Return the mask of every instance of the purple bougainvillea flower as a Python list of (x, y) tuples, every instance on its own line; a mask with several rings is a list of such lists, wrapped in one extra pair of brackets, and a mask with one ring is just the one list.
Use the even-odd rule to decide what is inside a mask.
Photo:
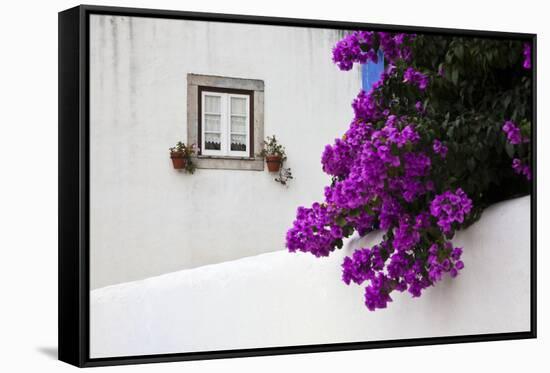
[(531, 44), (529, 43), (524, 43), (523, 52), (523, 58), (524, 56), (523, 64), (523, 68), (527, 69), (531, 69), (532, 68), (531, 59)]
[(417, 71), (413, 68), (409, 67), (405, 70), (404, 75), (404, 82), (407, 83), (417, 86), (420, 90), (425, 90), (427, 87), (429, 82), (429, 78), (427, 77), (428, 76)]
[(435, 197), (430, 204), (430, 212), (437, 220), (438, 226), (446, 233), (451, 233), (453, 223), (462, 223), (467, 214), (470, 212), (473, 206), (472, 202), (460, 187), (453, 192), (448, 191)]
[(524, 141), (521, 135), (520, 129), (519, 128), (514, 122), (510, 121), (505, 121), (504, 125), (503, 125), (502, 129), (506, 134), (508, 142), (509, 142), (514, 145), (520, 144)]
[[(443, 65), (439, 65), (438, 71), (420, 70), (411, 61), (414, 35), (383, 32), (357, 31), (346, 36), (336, 44), (332, 52), (333, 62), (342, 70), (351, 70), (356, 63), (378, 62), (379, 52), (383, 52), (386, 67), (380, 78), (369, 91), (361, 90), (351, 104), (354, 116), (344, 135), (325, 147), (321, 157), (321, 162), (324, 172), (331, 176), (331, 181), (324, 191), (324, 201), (308, 207), (299, 207), (292, 227), (287, 231), (286, 246), (290, 252), (308, 252), (317, 257), (325, 257), (345, 244), (345, 239), (355, 232), (361, 236), (380, 228), (385, 234), (378, 244), (357, 249), (342, 261), (342, 281), (347, 285), (355, 284), (365, 286), (364, 305), (371, 311), (387, 307), (393, 291), (407, 292), (413, 297), (419, 297), (425, 289), (436, 284), (446, 276), (455, 277), (463, 270), (462, 248), (453, 246), (450, 241), (456, 230), (465, 226), (474, 208), (472, 199), (449, 178), (442, 180), (441, 171), (455, 155), (455, 147), (447, 147), (453, 140), (447, 129), (429, 128), (426, 106), (436, 85), (430, 85), (432, 76), (436, 84), (445, 73)], [(516, 147), (529, 141), (514, 122), (507, 120), (501, 125), (507, 141)], [(529, 157), (512, 159), (512, 170), (530, 180)], [(402, 106), (399, 97), (388, 97), (387, 90), (396, 84), (409, 94)], [(531, 68), (531, 45), (525, 44), (523, 68)], [(429, 112), (436, 106), (431, 103)]]
[(529, 165), (523, 163), (520, 159), (516, 158), (515, 157), (512, 161), (512, 169), (513, 169), (515, 173), (525, 176), (526, 180), (531, 180), (532, 176), (531, 171), (531, 167), (530, 169)]
[(448, 148), (444, 145), (440, 141), (436, 139), (433, 144), (433, 149), (435, 153), (440, 155), (443, 158), (445, 158), (447, 154), (448, 150)]
[(410, 34), (396, 34), (381, 32), (377, 32), (357, 31), (346, 36), (336, 44), (333, 49), (332, 56), (333, 62), (342, 70), (351, 70), (354, 63), (359, 63), (363, 64), (369, 61), (376, 63), (378, 62), (378, 49), (383, 52), (385, 60), (390, 64), (399, 59), (408, 61), (411, 56), (411, 49), (405, 44), (414, 39), (414, 35)]

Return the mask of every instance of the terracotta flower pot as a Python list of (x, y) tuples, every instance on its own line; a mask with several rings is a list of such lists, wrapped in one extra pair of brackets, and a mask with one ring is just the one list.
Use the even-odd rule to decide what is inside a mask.
[(280, 169), (282, 162), (282, 160), (281, 156), (276, 155), (272, 155), (270, 156), (266, 156), (266, 161), (269, 173), (270, 172), (278, 172)]
[(186, 160), (183, 155), (183, 152), (172, 152), (170, 155), (173, 165), (174, 169), (184, 169), (186, 166)]

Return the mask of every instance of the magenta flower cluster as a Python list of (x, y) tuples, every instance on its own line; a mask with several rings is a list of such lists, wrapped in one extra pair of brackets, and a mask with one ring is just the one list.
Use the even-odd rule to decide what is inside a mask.
[(296, 219), (294, 223), (294, 227), (287, 232), (286, 245), (290, 252), (300, 251), (309, 252), (318, 257), (327, 256), (335, 249), (335, 241), (343, 238), (343, 229), (335, 223), (336, 213), (337, 212), (334, 208), (330, 208), (325, 204), (314, 203), (311, 208), (299, 207), (297, 213)]
[(531, 180), (532, 178), (532, 174), (530, 166), (518, 158), (514, 158), (512, 161), (512, 168), (516, 174), (523, 175), (527, 180)]
[(523, 62), (523, 68), (527, 69), (531, 69), (532, 68), (531, 57), (531, 44), (529, 43), (524, 43), (523, 54), (524, 59)]
[(505, 121), (504, 125), (503, 125), (502, 129), (505, 133), (507, 137), (508, 142), (514, 145), (521, 144), (522, 142), (526, 142), (530, 141), (526, 138), (523, 138), (521, 134), (520, 129), (514, 122), (510, 121)]
[(378, 62), (378, 56), (377, 52), (378, 48), (383, 51), (386, 61), (391, 62), (400, 59), (409, 61), (411, 57), (411, 51), (408, 43), (414, 39), (415, 35), (402, 33), (396, 34), (381, 32), (357, 31), (348, 35), (338, 42), (333, 50), (333, 60), (341, 70), (350, 70), (355, 62), (363, 64), (369, 61), (376, 63)]
[[(529, 138), (522, 136), (520, 128), (512, 121), (506, 121), (503, 125), (502, 129), (505, 134), (508, 142), (513, 145), (518, 145), (529, 142)], [(526, 160), (522, 160), (518, 158), (514, 158), (512, 161), (512, 168), (516, 174), (523, 175), (527, 180), (531, 180), (532, 176), (531, 169)]]
[(429, 279), (434, 282), (440, 281), (444, 273), (448, 273), (453, 278), (457, 276), (460, 270), (464, 269), (464, 264), (461, 260), (460, 261), (463, 249), (459, 247), (454, 247), (448, 242), (442, 246), (435, 243), (430, 246), (428, 261), (428, 267)]
[(420, 90), (425, 90), (428, 85), (429, 81), (429, 80), (428, 76), (417, 71), (413, 68), (409, 67), (405, 70), (404, 75), (404, 82), (410, 84), (417, 86)]
[[(344, 283), (365, 286), (364, 303), (370, 311), (386, 307), (392, 301), (391, 292), (407, 292), (414, 297), (419, 297), (425, 289), (434, 285), (446, 275), (455, 278), (464, 267), (461, 257), (463, 248), (454, 247), (450, 241), (457, 230), (463, 227), (474, 207), (471, 198), (460, 188), (446, 189), (434, 180), (435, 171), (444, 168), (450, 151), (443, 139), (424, 133), (418, 124), (426, 109), (423, 104), (430, 79), (443, 79), (440, 75), (428, 75), (411, 67), (411, 45), (414, 35), (375, 32), (357, 31), (340, 40), (333, 50), (333, 61), (342, 70), (350, 70), (355, 63), (377, 62), (379, 49), (383, 51), (387, 67), (379, 80), (369, 92), (361, 91), (352, 102), (354, 117), (344, 135), (325, 147), (321, 159), (324, 172), (332, 176), (332, 183), (324, 188), (324, 202), (314, 204), (309, 208), (299, 206), (295, 220), (286, 235), (286, 246), (290, 252), (307, 252), (319, 257), (328, 256), (337, 248), (341, 248), (345, 239), (355, 232), (362, 236), (376, 229), (384, 230), (383, 240), (376, 245), (355, 250), (351, 256), (345, 257), (342, 266), (342, 279)], [(413, 100), (414, 114), (408, 116), (392, 110), (392, 99), (385, 99), (381, 93), (387, 82), (416, 86), (417, 99)], [(512, 122), (507, 122), (504, 131), (513, 143), (524, 140)], [(526, 166), (519, 159), (514, 161), (514, 171), (526, 174)]]
[(448, 150), (447, 146), (445, 146), (442, 142), (437, 139), (433, 142), (433, 152), (439, 155), (443, 158), (445, 158), (447, 154)]
[[(333, 183), (325, 188), (325, 202), (313, 204), (311, 208), (299, 207), (293, 226), (287, 231), (286, 244), (290, 252), (300, 251), (311, 253), (316, 256), (326, 256), (343, 244), (343, 240), (356, 230), (362, 236), (375, 229), (382, 229), (386, 231), (383, 241), (373, 247), (356, 250), (352, 256), (344, 258), (342, 279), (346, 283), (367, 284), (365, 288), (365, 304), (369, 310), (386, 307), (393, 291), (407, 291), (414, 297), (420, 296), (423, 290), (439, 281), (445, 272), (454, 277), (463, 266), (460, 260), (461, 249), (452, 247), (445, 235), (452, 236), (455, 222), (462, 223), (472, 207), (472, 202), (460, 189), (436, 195), (431, 173), (434, 159), (444, 160), (449, 149), (438, 138), (430, 145), (421, 143), (421, 137), (412, 118), (392, 114), (387, 104), (378, 97), (377, 92), (388, 79), (398, 78), (405, 83), (416, 86), (421, 94), (429, 84), (428, 76), (412, 68), (397, 70), (393, 62), (410, 59), (410, 50), (405, 42), (415, 37), (410, 35), (367, 32), (355, 32), (338, 43), (333, 52), (334, 62), (343, 70), (349, 70), (354, 64), (377, 60), (377, 44), (389, 63), (379, 82), (368, 92), (361, 91), (351, 105), (355, 116), (344, 136), (325, 148), (322, 157), (323, 170), (333, 177)], [(433, 201), (416, 214), (411, 214), (409, 205), (427, 200)], [(434, 240), (434, 234), (438, 243), (428, 248), (425, 244)], [(424, 108), (417, 105), (417, 111)]]
[(430, 205), (430, 212), (437, 220), (437, 225), (441, 228), (444, 233), (450, 233), (452, 230), (452, 223), (463, 223), (465, 218), (470, 212), (473, 206), (472, 202), (464, 192), (462, 189), (458, 188), (455, 192), (447, 191), (442, 194), (436, 196), (432, 201)]
[(415, 256), (415, 250), (419, 245), (423, 231), (430, 226), (430, 217), (425, 214), (421, 214), (412, 222), (409, 216), (404, 215), (395, 231), (395, 237), (393, 242), (385, 240), (371, 248), (364, 248), (355, 251), (351, 257), (344, 257), (342, 279), (347, 284), (354, 283), (360, 285), (368, 281), (365, 291), (365, 304), (369, 310), (373, 311), (378, 308), (385, 308), (392, 300), (390, 293), (395, 290), (402, 292), (406, 290), (414, 297), (419, 297), (424, 289), (433, 285), (442, 279), (444, 274), (448, 273), (451, 277), (456, 277), (465, 264), (460, 260), (463, 249), (452, 246), (451, 242), (435, 243), (430, 246), (425, 260)]

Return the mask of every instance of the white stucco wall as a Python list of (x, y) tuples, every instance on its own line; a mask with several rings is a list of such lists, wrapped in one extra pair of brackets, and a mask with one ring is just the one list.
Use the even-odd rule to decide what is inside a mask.
[(369, 247), (380, 241), (380, 234), (374, 233), (361, 239), (355, 238), (327, 258), (316, 258), (310, 254), (293, 254), (282, 251), (172, 273), (139, 281), (97, 289), (91, 293), (90, 316), (90, 357), (101, 357), (317, 344), (529, 331), (530, 325), (530, 197), (524, 197), (492, 206), (486, 210), (480, 220), (468, 229), (458, 233), (453, 241), (455, 245), (464, 247), (463, 258), (465, 267), (455, 280), (447, 276), (434, 287), (427, 289), (420, 298), (413, 299), (406, 293), (392, 295), (394, 301), (385, 309), (369, 312), (363, 304), (364, 291), (362, 286), (346, 286), (341, 280), (341, 264), (344, 257), (360, 247)]
[[(330, 181), (321, 171), (320, 156), (324, 146), (345, 131), (352, 116), (350, 102), (360, 89), (360, 71), (342, 73), (331, 63), (331, 48), (339, 38), (338, 31), (329, 30), (93, 15), (90, 24), (90, 107), (91, 287), (95, 288), (178, 270), (283, 249), (285, 231), (292, 222), (296, 207), (322, 198), (323, 187)], [(187, 73), (259, 79), (265, 82), (265, 135), (275, 134), (286, 147), (295, 179), (287, 190), (274, 182), (271, 173), (253, 171), (199, 170), (192, 176), (173, 171), (167, 149), (179, 140), (186, 141)]]

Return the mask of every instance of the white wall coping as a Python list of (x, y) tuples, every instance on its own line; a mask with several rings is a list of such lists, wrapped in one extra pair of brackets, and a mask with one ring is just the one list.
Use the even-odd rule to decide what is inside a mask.
[(464, 247), (463, 259), (466, 267), (456, 279), (446, 278), (435, 287), (427, 290), (421, 298), (413, 299), (407, 294), (397, 294), (387, 309), (370, 312), (363, 306), (363, 287), (347, 286), (340, 280), (342, 259), (356, 248), (374, 244), (380, 237), (380, 233), (353, 239), (341, 250), (334, 252), (331, 257), (318, 259), (309, 254), (293, 254), (281, 251), (171, 273), (138, 281), (106, 287), (92, 291), (90, 311), (91, 323), (91, 358), (100, 357), (316, 344), (507, 332), (529, 331), (530, 324), (530, 196), (493, 205), (485, 211), (480, 221), (456, 236), (453, 243)]

